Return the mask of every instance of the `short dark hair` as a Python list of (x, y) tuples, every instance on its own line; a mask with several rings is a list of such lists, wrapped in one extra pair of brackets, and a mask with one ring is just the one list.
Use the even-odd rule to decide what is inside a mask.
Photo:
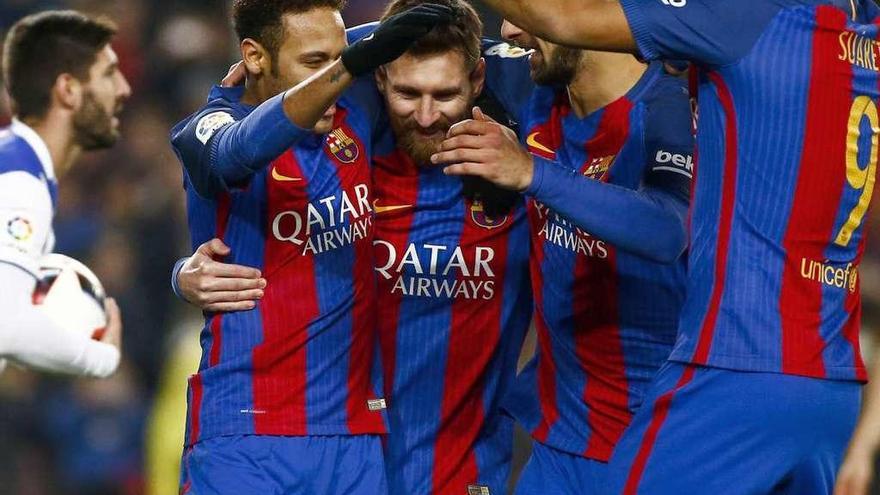
[(283, 15), (288, 14), (304, 13), (316, 8), (329, 8), (340, 11), (344, 9), (347, 0), (234, 0), (232, 9), (233, 25), (240, 42), (248, 38), (255, 40), (268, 50), (273, 59), (273, 65), (277, 63), (276, 58), (283, 41)]
[(417, 56), (435, 55), (445, 53), (451, 50), (458, 51), (464, 56), (468, 69), (474, 70), (481, 57), (481, 39), (483, 31), (483, 23), (478, 13), (468, 1), (464, 0), (392, 0), (387, 7), (382, 17), (383, 20), (411, 8), (428, 2), (448, 6), (456, 13), (456, 19), (451, 23), (438, 26), (411, 46), (407, 53)]
[(12, 100), (14, 112), (20, 117), (44, 117), (51, 104), (51, 90), (59, 76), (66, 73), (86, 82), (90, 79), (89, 71), (101, 50), (111, 41), (117, 30), (115, 24), (104, 18), (91, 18), (79, 12), (71, 10), (57, 11), (40, 12), (23, 18), (13, 25), (5, 39), (3, 50), (3, 77)]

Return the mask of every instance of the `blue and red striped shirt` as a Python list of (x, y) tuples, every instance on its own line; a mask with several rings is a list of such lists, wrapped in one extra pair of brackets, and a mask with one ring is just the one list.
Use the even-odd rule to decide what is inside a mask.
[(528, 229), (523, 199), (518, 199), (510, 211), (491, 216), (479, 199), (466, 199), (461, 178), (445, 176), (439, 167), (419, 167), (389, 139), (374, 158), (376, 229), (375, 249), (379, 290), (379, 327), (390, 428), (386, 452), (390, 487), (409, 493), (464, 493), (487, 486), (502, 491), (508, 473), (513, 439), (512, 420), (501, 412), (500, 401), (515, 379), (518, 356), (532, 316), (528, 266)]
[[(667, 358), (674, 344), (680, 308), (684, 300), (685, 260), (679, 247), (670, 254), (649, 256), (618, 246), (579, 227), (578, 196), (560, 199), (534, 183), (530, 189), (531, 265), (538, 337), (538, 355), (521, 374), (516, 394), (510, 397), (507, 405), (537, 440), (562, 451), (606, 462), (641, 401), (654, 373)], [(683, 223), (689, 194), (693, 144), (691, 120), (684, 84), (664, 74), (661, 65), (653, 64), (625, 96), (582, 118), (575, 115), (565, 89), (537, 87), (521, 115), (522, 138), (546, 174), (562, 175), (562, 182), (573, 184), (586, 178), (606, 184), (593, 188), (595, 193), (611, 192), (631, 203), (660, 200), (672, 202), (674, 226), (680, 230), (680, 245), (684, 245)], [(602, 222), (626, 222), (626, 211), (608, 210), (603, 216)], [(552, 201), (571, 213), (569, 217), (545, 204)], [(650, 247), (655, 240), (646, 237), (641, 243)]]
[(647, 58), (676, 58), (692, 60), (699, 72), (697, 83), (699, 107), (698, 138), (699, 161), (692, 215), (688, 295), (681, 321), (681, 331), (672, 360), (737, 370), (773, 372), (840, 380), (866, 380), (858, 344), (861, 308), (858, 272), (865, 241), (863, 223), (874, 188), (878, 151), (880, 79), (878, 60), (878, 9), (872, 0), (690, 0), (679, 2), (621, 0), (641, 53)]
[[(310, 134), (300, 136), (293, 146), (267, 162), (239, 164), (251, 173), (234, 181), (234, 186), (214, 192), (208, 185), (230, 181), (210, 179), (215, 156), (226, 144), (214, 142), (225, 127), (246, 121), (256, 110), (239, 102), (243, 90), (214, 88), (207, 106), (173, 130), (173, 143), (185, 167), (190, 230), (194, 247), (216, 236), (232, 248), (226, 262), (259, 268), (267, 281), (264, 297), (253, 311), (207, 315), (201, 338), (203, 353), (198, 373), (190, 379), (186, 445), (219, 435), (238, 434), (281, 435), (338, 435), (384, 433), (385, 429), (382, 398), (374, 393), (373, 379), (379, 372), (376, 359), (375, 306), (376, 287), (373, 266), (373, 213), (369, 160), (376, 117), (352, 93), (340, 100), (332, 132), (325, 136)], [(285, 127), (281, 110), (274, 125)], [(193, 178), (201, 175), (200, 187), (194, 187)], [(244, 142), (243, 148), (262, 145)], [(296, 134), (296, 128), (283, 131)], [(264, 130), (262, 136), (276, 131)]]

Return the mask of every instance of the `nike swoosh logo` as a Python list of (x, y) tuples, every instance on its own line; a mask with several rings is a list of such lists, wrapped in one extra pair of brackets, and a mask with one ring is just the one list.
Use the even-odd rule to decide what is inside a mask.
[(282, 182), (293, 182), (302, 181), (302, 178), (289, 177), (281, 174), (278, 172), (276, 167), (273, 167), (272, 172), (272, 178), (277, 181)]
[(362, 41), (370, 41), (374, 39), (375, 35), (375, 33), (371, 33), (371, 34), (363, 38)]
[(378, 200), (373, 201), (373, 208), (376, 214), (386, 213), (414, 207), (412, 205), (407, 205), (385, 206), (380, 206)]
[(537, 141), (537, 137), (541, 132), (534, 132), (527, 137), (527, 145), (540, 151), (545, 152), (551, 154), (555, 154), (555, 152)]

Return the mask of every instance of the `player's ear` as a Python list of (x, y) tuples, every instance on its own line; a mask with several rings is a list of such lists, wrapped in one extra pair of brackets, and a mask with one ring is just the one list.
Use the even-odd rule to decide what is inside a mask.
[(374, 72), (374, 77), (378, 88), (380, 92), (384, 93), (386, 89), (387, 81), (387, 72), (385, 66), (381, 66), (376, 70)]
[(250, 38), (245, 38), (240, 45), (240, 49), (242, 58), (248, 73), (256, 75), (261, 75), (265, 73), (270, 73), (271, 63), (271, 58), (267, 50), (258, 42)]
[(52, 89), (53, 100), (64, 109), (73, 110), (78, 109), (81, 104), (84, 89), (81, 81), (71, 74), (63, 73), (58, 76)]
[(481, 57), (478, 62), (475, 68), (470, 75), (470, 80), (471, 84), (474, 89), (474, 94), (477, 95), (481, 94), (484, 88), (486, 75), (486, 63), (485, 59)]

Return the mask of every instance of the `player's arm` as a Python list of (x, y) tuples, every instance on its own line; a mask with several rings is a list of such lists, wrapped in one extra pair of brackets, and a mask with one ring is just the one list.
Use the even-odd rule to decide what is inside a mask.
[(0, 357), (20, 365), (44, 371), (94, 377), (108, 377), (116, 371), (120, 360), (121, 319), (118, 307), (112, 299), (108, 299), (105, 306), (108, 316), (108, 327), (101, 341), (95, 341), (87, 336), (58, 327), (31, 299), (36, 285), (33, 275), (19, 267), (0, 261), (0, 277), (4, 282), (3, 295), (0, 299), (0, 314), (4, 315), (0, 323)]
[(486, 2), (514, 24), (544, 39), (560, 44), (595, 50), (628, 52), (640, 55), (646, 59), (682, 59), (714, 66), (730, 63), (737, 60), (747, 53), (772, 19), (782, 8), (803, 3), (798, 0), (542, 0), (487, 0)]
[(609, 51), (636, 52), (637, 47), (626, 17), (620, 3), (616, 1), (600, 0), (485, 0), (486, 4), (500, 13), (502, 17), (529, 32), (541, 38), (555, 43), (588, 49)]
[(207, 312), (223, 312), (246, 311), (254, 308), (257, 301), (263, 297), (266, 282), (258, 269), (239, 265), (223, 263), (215, 260), (229, 255), (232, 251), (219, 239), (212, 239), (198, 247), (192, 256), (178, 260), (172, 271), (172, 289), (178, 297)]
[[(450, 130), (450, 137), (442, 146), (442, 151), (432, 159), (438, 164), (452, 164), (444, 170), (449, 175), (476, 175), (508, 189), (524, 192), (552, 209), (582, 229), (622, 249), (659, 262), (670, 263), (676, 260), (686, 247), (685, 222), (688, 204), (687, 198), (690, 176), (683, 186), (681, 180), (665, 181), (651, 180), (635, 191), (584, 177), (572, 168), (532, 155), (522, 148), (514, 132), (490, 120), (477, 111), (474, 120), (463, 123)], [(684, 122), (684, 131), (689, 130), (688, 123)]]
[(834, 495), (868, 495), (874, 478), (876, 456), (880, 447), (880, 378), (880, 359), (876, 359), (871, 374), (871, 380), (864, 390), (864, 404), (860, 417), (843, 462), (838, 473)]

